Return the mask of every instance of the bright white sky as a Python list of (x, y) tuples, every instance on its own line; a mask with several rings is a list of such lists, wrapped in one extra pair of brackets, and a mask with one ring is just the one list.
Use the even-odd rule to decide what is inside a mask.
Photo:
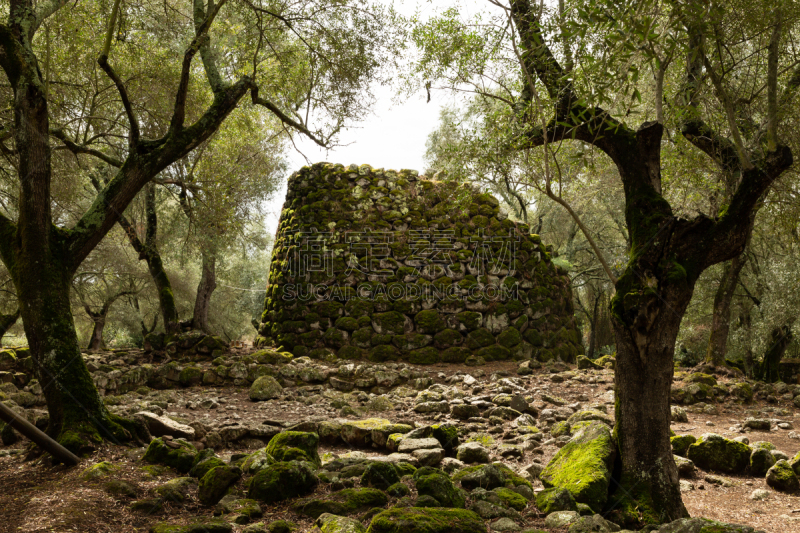
[[(441, 108), (458, 104), (465, 99), (433, 90), (430, 104), (426, 103), (427, 95), (421, 82), (419, 92), (400, 103), (394, 103), (395, 89), (377, 86), (375, 93), (377, 100), (373, 109), (373, 113), (355, 127), (342, 131), (339, 137), (340, 146), (327, 152), (305, 137), (298, 135), (294, 141), (302, 154), (292, 149), (288, 155), (290, 173), (307, 164), (306, 157), (312, 163), (323, 161), (345, 164), (368, 164), (376, 168), (425, 170), (423, 160), (427, 137), (437, 126)], [(467, 16), (492, 7), (487, 0), (395, 0), (394, 5), (401, 14), (411, 16), (418, 8), (422, 17), (429, 16), (451, 6), (458, 6), (462, 13)], [(269, 204), (269, 232), (274, 234), (286, 192), (285, 184)], [(392, 0), (382, 0), (389, 4)]]

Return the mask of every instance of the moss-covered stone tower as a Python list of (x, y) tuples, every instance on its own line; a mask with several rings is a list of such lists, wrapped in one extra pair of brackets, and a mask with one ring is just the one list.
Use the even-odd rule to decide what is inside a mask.
[(508, 220), (494, 197), (461, 184), (429, 179), (410, 170), (396, 171), (318, 162), (291, 175), (274, 246), (267, 293), (256, 344), (279, 346), (299, 357), (383, 360), (405, 360), (413, 363), (462, 362), (472, 354), (488, 360), (528, 359), (573, 361), (582, 350), (574, 316), (568, 275), (554, 263), (538, 236), (529, 234), (529, 226)]

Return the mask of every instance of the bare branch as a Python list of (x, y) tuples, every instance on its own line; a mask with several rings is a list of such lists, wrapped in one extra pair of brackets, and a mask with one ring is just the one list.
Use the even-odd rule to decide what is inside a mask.
[(321, 147), (328, 147), (329, 141), (322, 138), (318, 137), (313, 133), (302, 123), (294, 120), (283, 112), (273, 103), (265, 99), (258, 96), (259, 90), (257, 86), (252, 86), (251, 91), (252, 101), (254, 105), (260, 105), (270, 110), (281, 122), (290, 127), (305, 135)]
[(84, 154), (91, 155), (101, 160), (114, 167), (119, 168), (123, 166), (123, 161), (107, 155), (97, 150), (90, 148), (85, 145), (79, 145), (69, 139), (63, 129), (51, 129), (49, 134), (65, 143), (64, 146), (74, 154)]

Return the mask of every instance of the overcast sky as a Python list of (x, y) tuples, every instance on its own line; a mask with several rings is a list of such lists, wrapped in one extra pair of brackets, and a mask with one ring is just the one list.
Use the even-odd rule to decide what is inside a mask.
[[(425, 170), (423, 161), (426, 139), (436, 127), (442, 106), (460, 105), (464, 97), (457, 98), (452, 95), (434, 91), (430, 102), (426, 104), (427, 94), (421, 82), (419, 92), (399, 103), (395, 103), (395, 89), (387, 87), (377, 87), (374, 92), (377, 98), (373, 113), (355, 126), (342, 132), (339, 137), (340, 146), (328, 152), (299, 134), (295, 140), (300, 153), (292, 149), (287, 155), (290, 173), (311, 162), (325, 161), (345, 164), (368, 164), (376, 168)], [(423, 18), (450, 6), (457, 6), (465, 16), (491, 7), (487, 0), (394, 0), (394, 6), (401, 14), (411, 16), (418, 8)], [(285, 182), (283, 187), (270, 203), (269, 232), (275, 233), (286, 190)]]

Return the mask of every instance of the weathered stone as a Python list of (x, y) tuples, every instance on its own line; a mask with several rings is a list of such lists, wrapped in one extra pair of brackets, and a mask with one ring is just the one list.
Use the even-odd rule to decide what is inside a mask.
[(165, 435), (169, 435), (178, 438), (184, 438), (188, 440), (195, 440), (195, 429), (187, 425), (179, 423), (167, 417), (157, 415), (151, 412), (145, 411), (141, 411), (135, 414), (140, 416), (144, 419), (151, 434), (156, 437), (160, 437)]
[(266, 375), (260, 377), (254, 381), (250, 388), (249, 395), (250, 400), (255, 401), (263, 401), (273, 399), (279, 397), (282, 392), (282, 388), (275, 378)]

